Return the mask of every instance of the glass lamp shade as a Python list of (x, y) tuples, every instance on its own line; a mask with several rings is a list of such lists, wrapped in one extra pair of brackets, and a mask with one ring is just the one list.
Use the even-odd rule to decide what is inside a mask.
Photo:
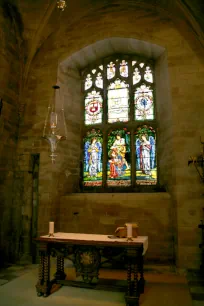
[(50, 126), (53, 133), (54, 131), (57, 127), (57, 113), (55, 112), (51, 112), (50, 117)]
[(60, 92), (60, 88), (58, 85), (54, 85), (56, 86), (53, 86), (54, 92), (49, 105), (43, 132), (43, 138), (46, 139), (49, 144), (51, 154), (50, 156), (52, 160), (53, 164), (57, 155), (56, 153), (57, 147), (58, 142), (67, 139), (67, 131), (64, 113), (64, 101), (61, 96)]

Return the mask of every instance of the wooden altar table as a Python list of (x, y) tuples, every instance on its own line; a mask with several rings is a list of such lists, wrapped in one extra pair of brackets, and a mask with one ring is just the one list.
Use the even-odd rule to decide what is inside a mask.
[[(59, 232), (54, 234), (54, 238), (47, 235), (34, 239), (39, 245), (40, 264), (39, 265), (39, 275), (36, 287), (38, 296), (42, 296), (46, 297), (50, 294), (53, 284), (58, 283), (56, 284), (70, 285), (96, 289), (100, 288), (100, 283), (99, 272), (101, 265), (101, 257), (114, 260), (115, 254), (119, 254), (124, 261), (127, 267), (127, 279), (125, 291), (126, 291), (125, 296), (126, 306), (138, 306), (140, 293), (144, 293), (143, 258), (148, 248), (148, 236), (139, 236), (136, 238), (132, 238), (132, 241), (127, 241), (127, 238), (118, 238), (113, 236), (92, 234), (66, 233)], [(81, 275), (83, 279), (83, 282), (76, 282), (66, 280), (66, 275), (64, 272), (64, 258), (68, 257), (71, 253), (74, 257), (73, 262), (77, 273)], [(54, 276), (54, 279), (50, 280), (50, 256), (56, 257), (56, 272)], [(97, 279), (97, 282), (93, 283), (93, 279)], [(109, 291), (110, 289), (110, 282), (109, 284)], [(104, 290), (106, 287), (102, 286)]]

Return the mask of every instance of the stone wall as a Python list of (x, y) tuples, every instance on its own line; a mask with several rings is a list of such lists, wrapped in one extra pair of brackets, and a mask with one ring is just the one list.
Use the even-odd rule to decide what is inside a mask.
[(0, 116), (0, 209), (1, 213), (0, 222), (0, 266), (3, 261), (10, 261), (14, 259), (16, 250), (16, 241), (18, 241), (18, 230), (15, 225), (17, 220), (16, 217), (16, 208), (13, 204), (13, 199), (20, 190), (20, 186), (16, 189), (16, 193), (13, 193), (14, 189), (13, 182), (15, 177), (16, 161), (16, 151), (18, 130), (19, 118), (19, 94), (21, 75), (21, 69), (19, 57), (19, 40), (20, 30), (17, 23), (14, 25), (15, 17), (8, 14), (8, 9), (5, 5), (4, 8), (0, 7), (0, 97), (3, 101), (2, 110)]
[(149, 244), (148, 251), (146, 255), (146, 262), (167, 263), (172, 264), (174, 261), (174, 244), (171, 220), (172, 208), (171, 198), (169, 194), (164, 192), (152, 194), (148, 193), (143, 194), (125, 193), (105, 193), (100, 195), (96, 193), (88, 194), (73, 194), (61, 197), (60, 204), (60, 231), (65, 232), (75, 232), (103, 234), (114, 234), (114, 232), (118, 226), (122, 226), (127, 222), (138, 223), (139, 229), (139, 235), (145, 236), (149, 236)]

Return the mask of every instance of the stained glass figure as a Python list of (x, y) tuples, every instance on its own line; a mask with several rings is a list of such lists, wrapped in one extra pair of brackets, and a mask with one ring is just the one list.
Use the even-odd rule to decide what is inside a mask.
[(92, 78), (90, 74), (88, 74), (85, 81), (85, 90), (89, 90), (87, 89), (91, 88), (92, 84)]
[(157, 176), (156, 153), (156, 137), (154, 129), (145, 125), (143, 126), (138, 128), (136, 132), (135, 133), (135, 140), (136, 162), (136, 184), (143, 185), (155, 185), (157, 182)]
[(103, 101), (102, 97), (100, 93), (95, 91), (88, 93), (85, 99), (85, 124), (87, 125), (99, 123), (102, 123), (102, 113)]
[(101, 74), (100, 71), (97, 75), (95, 83), (98, 88), (103, 88), (103, 79)]
[(133, 85), (138, 83), (141, 79), (141, 75), (139, 69), (137, 68), (136, 67), (133, 73)]
[(142, 69), (144, 67), (144, 63), (140, 63), (139, 65)]
[(118, 122), (127, 122), (129, 119), (129, 91), (128, 87), (129, 85), (119, 79), (116, 79), (114, 83), (111, 83), (108, 89), (108, 121), (109, 123)]
[(125, 60), (121, 60), (123, 61), (120, 63), (120, 75), (123, 77), (128, 77), (128, 64)]
[(154, 108), (153, 97), (153, 93), (152, 89), (144, 84), (142, 85), (136, 89), (134, 96), (135, 110), (135, 119), (137, 120), (154, 119)]
[(110, 62), (107, 66), (107, 79), (110, 79), (114, 77), (115, 75), (115, 64), (112, 62)]
[(85, 187), (93, 187), (102, 186), (102, 142), (103, 140), (101, 131), (99, 130), (92, 129), (92, 130), (87, 132), (87, 134), (84, 138), (84, 157), (83, 178), (83, 183)]
[(131, 182), (130, 155), (131, 157), (130, 150), (130, 133), (125, 127), (124, 129), (111, 131), (108, 135), (108, 154), (107, 177), (107, 185), (112, 187), (127, 186), (131, 186)]
[(145, 70), (144, 79), (149, 82), (152, 83), (153, 81), (153, 75), (150, 67), (148, 65)]
[(132, 61), (132, 66), (134, 66), (137, 62), (138, 61)]
[(92, 72), (94, 75), (96, 73), (96, 69), (93, 69)]

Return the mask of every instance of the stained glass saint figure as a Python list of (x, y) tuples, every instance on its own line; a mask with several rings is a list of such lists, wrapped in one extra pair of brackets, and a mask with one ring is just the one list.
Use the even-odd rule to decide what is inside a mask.
[(88, 74), (85, 81), (85, 90), (89, 89), (92, 85), (92, 79), (90, 74)]
[(138, 83), (141, 79), (141, 75), (139, 69), (137, 68), (136, 67), (133, 73), (133, 85)]
[(148, 185), (152, 185), (156, 184), (157, 180), (156, 154), (156, 147), (155, 132), (153, 128), (151, 127), (143, 126), (142, 128), (138, 128), (138, 130), (136, 133), (135, 137), (136, 155), (136, 182), (137, 184)]
[(114, 83), (111, 83), (108, 89), (108, 121), (109, 123), (118, 122), (127, 122), (129, 119), (129, 93), (128, 84), (127, 84), (119, 79), (116, 79)]
[(83, 175), (84, 179), (84, 186), (101, 186), (102, 184), (102, 134), (99, 129), (97, 132), (93, 129), (92, 131), (88, 132), (86, 137), (84, 139), (84, 171)]
[(114, 77), (115, 75), (115, 64), (112, 62), (110, 62), (107, 66), (107, 79), (110, 79)]
[(130, 132), (129, 132), (125, 129), (121, 130), (112, 131), (109, 135), (108, 138), (108, 158), (109, 156), (107, 171), (107, 182), (108, 186), (129, 186), (131, 183), (130, 160)]
[(152, 83), (153, 81), (153, 75), (150, 67), (148, 65), (145, 70), (144, 79), (149, 82)]
[(123, 77), (128, 77), (128, 65), (126, 61), (124, 60), (123, 59), (120, 65), (120, 75)]
[(98, 88), (103, 88), (103, 79), (101, 73), (100, 72), (97, 74), (96, 81), (95, 83)]
[(92, 124), (101, 123), (102, 121), (102, 110), (103, 102), (102, 97), (100, 93), (95, 91), (91, 91), (93, 92), (88, 93), (85, 99), (85, 124), (88, 125)]
[(154, 119), (154, 113), (153, 94), (152, 89), (144, 84), (142, 85), (136, 89), (134, 97), (135, 109), (135, 119), (138, 120)]

